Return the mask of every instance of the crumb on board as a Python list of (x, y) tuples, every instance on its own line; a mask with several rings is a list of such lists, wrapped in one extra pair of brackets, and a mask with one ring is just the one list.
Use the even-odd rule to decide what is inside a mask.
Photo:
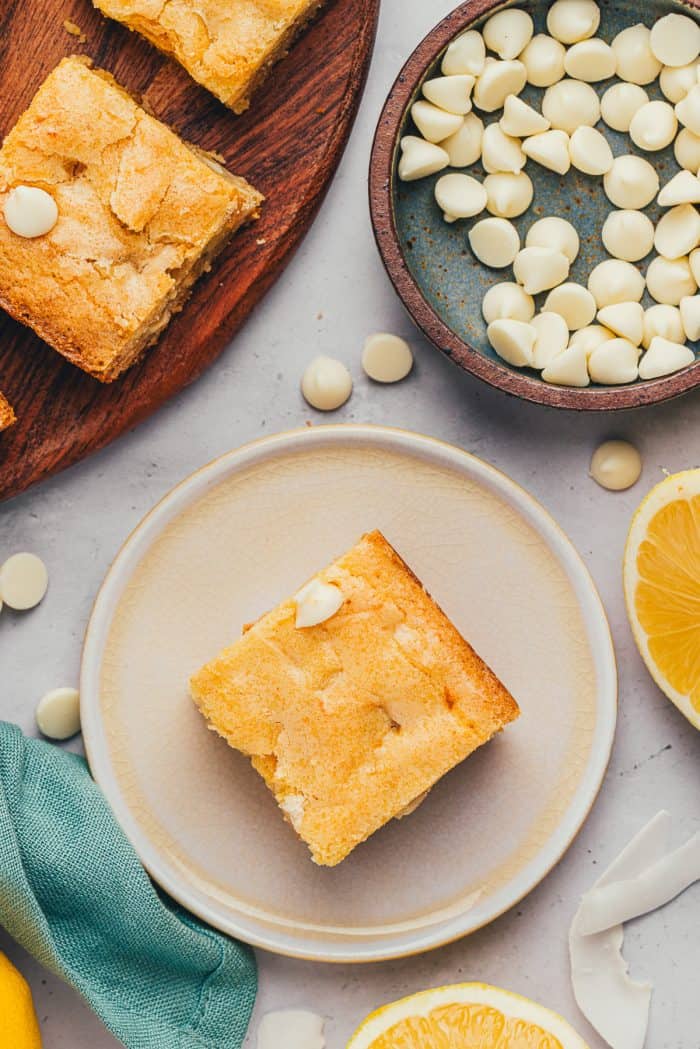
[(64, 31), (77, 38), (79, 43), (83, 44), (87, 42), (87, 36), (79, 25), (67, 19), (63, 23)]
[(267, 243), (267, 239), (263, 237), (261, 237), (256, 239), (256, 244), (260, 246), (264, 245)]

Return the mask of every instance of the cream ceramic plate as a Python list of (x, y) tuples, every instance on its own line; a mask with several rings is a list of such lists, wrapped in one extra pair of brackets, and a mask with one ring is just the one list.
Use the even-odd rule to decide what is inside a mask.
[[(589, 575), (568, 540), (541, 506), (502, 474), (462, 451), (419, 435), (365, 426), (311, 428), (256, 442), (219, 459), (176, 487), (142, 522), (114, 562), (96, 602), (86, 637), (81, 682), (83, 732), (91, 767), (132, 843), (155, 880), (191, 911), (234, 936), (276, 952), (321, 960), (367, 961), (419, 952), (460, 936), (492, 920), (534, 887), (561, 857), (590, 810), (607, 765), (616, 720), (616, 674), (613, 648), (604, 612)], [(248, 761), (209, 731), (188, 697), (188, 675), (239, 634), (242, 624), (261, 614), (373, 527), (383, 530), (468, 639), (510, 688), (522, 707), (521, 719), (444, 779), (414, 814), (381, 830), (335, 870), (315, 867)]]

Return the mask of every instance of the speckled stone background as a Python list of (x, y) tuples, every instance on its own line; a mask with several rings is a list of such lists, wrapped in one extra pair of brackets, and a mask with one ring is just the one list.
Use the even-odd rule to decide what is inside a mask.
[[(366, 968), (320, 966), (260, 954), (260, 995), (251, 1033), (264, 1010), (305, 1005), (326, 1015), (329, 1049), (339, 1049), (364, 1014), (382, 1002), (430, 985), (465, 979), (488, 980), (542, 1000), (577, 1024), (593, 1049), (605, 1047), (581, 1019), (571, 996), (565, 936), (579, 897), (638, 828), (662, 806), (673, 812), (678, 843), (700, 828), (700, 735), (666, 702), (650, 680), (633, 645), (623, 606), (620, 566), (627, 526), (636, 504), (664, 472), (700, 465), (700, 391), (661, 407), (618, 416), (580, 417), (517, 402), (466, 376), (416, 336), (392, 290), (377, 257), (367, 215), (365, 171), (374, 127), (382, 102), (403, 61), (421, 37), (450, 9), (449, 0), (385, 0), (376, 55), (358, 125), (325, 207), (294, 263), (214, 369), (138, 430), (98, 456), (0, 508), (0, 557), (22, 547), (38, 551), (50, 565), (51, 588), (43, 606), (27, 616), (0, 614), (0, 714), (32, 732), (35, 701), (46, 689), (77, 680), (82, 632), (98, 585), (123, 539), (158, 498), (200, 464), (251, 438), (322, 418), (305, 407), (298, 392), (299, 375), (310, 357), (323, 350), (345, 359), (356, 377), (355, 397), (333, 419), (391, 424), (426, 432), (464, 447), (504, 470), (541, 500), (567, 531), (589, 565), (608, 610), (618, 654), (621, 690), (618, 736), (605, 787), (583, 831), (560, 865), (521, 905), (473, 937), (422, 957)], [(700, 888), (698, 884), (671, 907), (629, 926), (626, 947), (634, 975), (648, 974), (655, 984), (649, 1049), (698, 1049), (697, 971)], [(0, 933), (0, 944), (29, 976), (36, 995), (46, 1049), (112, 1049), (116, 1044), (73, 992), (49, 976)], [(417, 361), (414, 374), (399, 388), (379, 388), (361, 376), (359, 358), (364, 335), (382, 328), (395, 331), (413, 340)], [(629, 493), (614, 495), (597, 488), (586, 475), (591, 453), (599, 440), (614, 435), (634, 439), (645, 456), (641, 482)]]

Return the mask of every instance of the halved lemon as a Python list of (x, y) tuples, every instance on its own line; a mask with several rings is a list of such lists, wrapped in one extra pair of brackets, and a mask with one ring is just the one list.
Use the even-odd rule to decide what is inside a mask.
[(651, 491), (636, 513), (628, 537), (624, 559), (624, 584), (628, 613), (633, 633), (641, 654), (656, 683), (696, 728), (700, 728), (700, 468), (669, 476)]
[(368, 1017), (348, 1043), (347, 1049), (588, 1049), (583, 1040), (564, 1019), (537, 1003), (513, 993), (481, 983), (465, 983), (427, 990), (382, 1007)]
[(5, 955), (0, 951), (0, 1049), (41, 1049), (41, 1036), (30, 989), (26, 981)]

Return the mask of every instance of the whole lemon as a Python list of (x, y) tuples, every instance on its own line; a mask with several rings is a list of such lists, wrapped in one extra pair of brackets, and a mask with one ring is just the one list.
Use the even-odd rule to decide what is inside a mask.
[(0, 951), (0, 1049), (41, 1049), (42, 1044), (38, 1022), (34, 1008), (31, 991), (26, 981), (4, 954)]

